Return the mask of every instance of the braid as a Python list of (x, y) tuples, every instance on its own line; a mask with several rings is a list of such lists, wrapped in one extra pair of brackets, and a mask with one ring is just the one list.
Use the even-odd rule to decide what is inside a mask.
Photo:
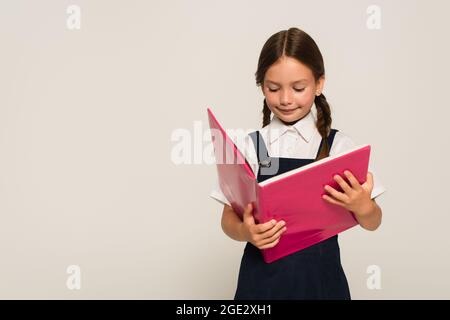
[(329, 156), (329, 148), (327, 138), (329, 134), (331, 128), (331, 124), (332, 120), (330, 107), (325, 97), (322, 93), (320, 96), (315, 96), (315, 103), (317, 110), (317, 120), (316, 125), (318, 130), (322, 137), (324, 142), (318, 156), (317, 160), (324, 158)]
[(263, 114), (263, 123), (262, 127), (264, 127), (270, 123), (271, 119), (271, 112), (268, 106), (267, 107), (266, 99), (264, 99)]

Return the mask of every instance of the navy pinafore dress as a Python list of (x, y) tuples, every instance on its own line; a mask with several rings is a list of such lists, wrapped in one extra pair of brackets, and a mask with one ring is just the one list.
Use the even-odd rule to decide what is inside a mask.
[[(340, 253), (337, 235), (309, 247), (284, 257), (271, 263), (264, 262), (262, 254), (259, 249), (249, 242), (246, 243), (240, 266), (237, 288), (234, 300), (254, 299), (300, 299), (309, 300), (318, 299), (347, 300), (351, 299), (347, 280), (340, 261)], [(274, 157), (269, 156), (263, 139), (258, 130), (249, 134), (255, 147), (260, 165), (257, 177), (258, 183), (272, 177), (308, 164), (313, 162), (317, 159), (324, 140), (322, 139), (315, 159), (276, 158), (279, 162), (278, 171), (274, 174), (261, 175), (261, 166), (267, 165)], [(331, 129), (328, 139), (329, 148), (331, 148), (337, 129)]]

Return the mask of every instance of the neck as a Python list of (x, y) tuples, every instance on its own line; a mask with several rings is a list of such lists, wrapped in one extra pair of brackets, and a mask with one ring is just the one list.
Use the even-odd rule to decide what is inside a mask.
[(281, 119), (280, 120), (281, 122), (286, 125), (293, 125), (297, 123), (300, 119), (290, 122), (286, 122)]

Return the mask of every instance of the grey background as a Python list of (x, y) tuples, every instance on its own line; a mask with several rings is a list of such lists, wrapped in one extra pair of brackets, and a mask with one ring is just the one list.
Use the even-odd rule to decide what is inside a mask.
[[(275, 1), (26, 1), (0, 1), (0, 254), (0, 298), (123, 299), (225, 299), (233, 297), (243, 245), (226, 237), (220, 228), (221, 205), (208, 197), (216, 175), (214, 164), (174, 164), (171, 155), (175, 142), (170, 139), (176, 129), (185, 129), (193, 134), (195, 120), (207, 127), (206, 107), (212, 107), (221, 122), (229, 128), (258, 128), (261, 124), (262, 95), (254, 80), (259, 53), (266, 39), (275, 32), (295, 26), (312, 35), (324, 55), (326, 73), (325, 94), (333, 109), (333, 127), (343, 130), (358, 143), (371, 143), (374, 165), (387, 190), (378, 201), (383, 210), (383, 225), (374, 233), (356, 227), (340, 236), (342, 261), (354, 299), (450, 299), (450, 259), (447, 236), (450, 221), (448, 201), (449, 161), (447, 122), (450, 115), (447, 93), (450, 47), (448, 40), (448, 1)], [(373, 3), (381, 7), (381, 30), (368, 30), (366, 8)], [(66, 8), (73, 3), (81, 8), (81, 30), (68, 30)], [(381, 290), (368, 290), (366, 268), (372, 264), (381, 267)], [(81, 290), (69, 290), (66, 285), (68, 265), (81, 266)]]

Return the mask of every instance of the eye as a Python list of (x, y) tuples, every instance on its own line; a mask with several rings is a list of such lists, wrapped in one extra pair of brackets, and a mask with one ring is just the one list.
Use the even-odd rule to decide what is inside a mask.
[[(302, 92), (306, 89), (304, 88), (299, 89), (295, 88), (293, 89), (297, 92)], [(276, 92), (280, 89), (275, 89), (269, 88), (267, 89), (271, 92)]]

